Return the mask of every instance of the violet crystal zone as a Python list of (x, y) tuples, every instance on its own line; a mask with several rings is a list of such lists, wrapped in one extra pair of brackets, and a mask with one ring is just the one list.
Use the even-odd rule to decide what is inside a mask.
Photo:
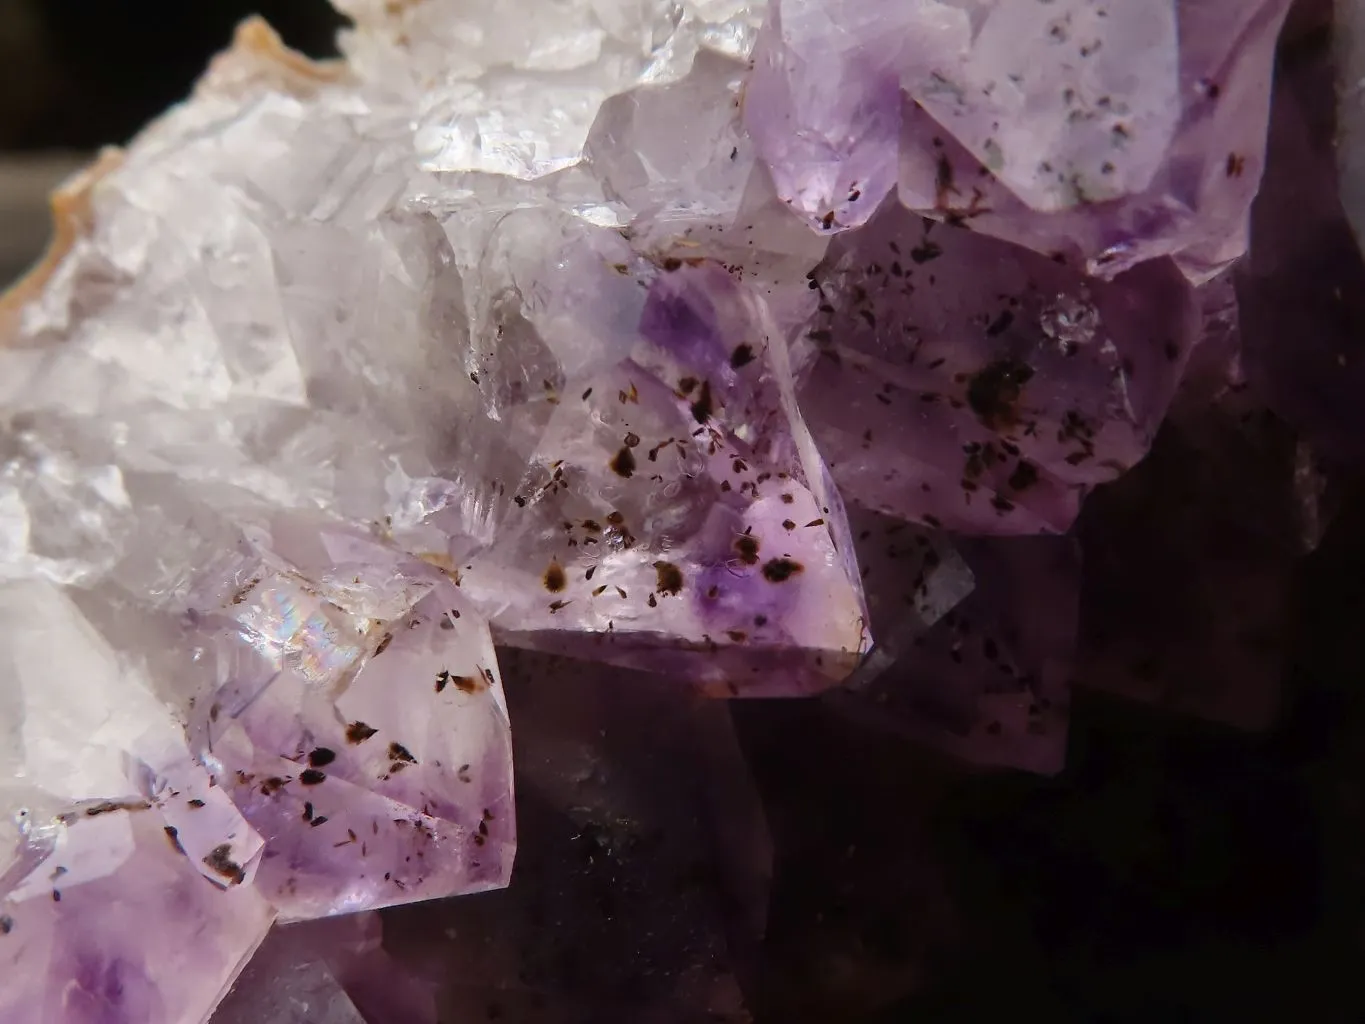
[[(1281, 212), (1250, 209), (1266, 162), (1274, 48), (1289, 1), (837, 0), (534, 3), (518, 16), (453, 0), (337, 2), (352, 19), (338, 62), (311, 64), (251, 21), (187, 100), (57, 195), (58, 244), (0, 306), (0, 607), (5, 820), (0, 865), (0, 1019), (17, 1024), (206, 1022), (258, 946), (266, 945), (215, 1021), (425, 1022), (498, 996), (526, 1020), (578, 1020), (555, 938), (606, 869), (661, 857), (624, 895), (668, 920), (691, 959), (654, 975), (663, 1001), (745, 1021), (772, 853), (758, 800), (689, 782), (662, 814), (629, 781), (672, 778), (660, 748), (614, 741), (631, 716), (680, 729), (666, 756), (741, 775), (726, 708), (694, 697), (827, 695), (833, 712), (982, 764), (1054, 773), (1063, 766), (1071, 680), (1253, 728), (1274, 714), (1273, 654), (1291, 565), (1318, 537), (1326, 490), (1316, 452), (1349, 459), (1357, 438), (1314, 387), (1330, 352), (1301, 365), (1265, 307), (1302, 293), (1274, 256), (1300, 240)], [(512, 729), (501, 673), (511, 663), (524, 690), (516, 746), (533, 884), (496, 923), (471, 903), (445, 931), (430, 907), (392, 917), (431, 940), (396, 966), (380, 945), (378, 917), (324, 918), (507, 886), (517, 838)], [(742, 896), (662, 898), (671, 858), (690, 858)], [(1311, 133), (1291, 99), (1277, 95), (1274, 147)], [(564, 824), (596, 844), (591, 870), (563, 870)], [(620, 991), (611, 1013), (655, 1020), (644, 993)], [(1230, 555), (1168, 582), (1214, 540)], [(1354, 250), (1330, 186), (1313, 197)], [(706, 828), (710, 841), (668, 849), (664, 837)], [(1140, 612), (1172, 595), (1167, 623)], [(481, 964), (451, 976), (438, 960)]]

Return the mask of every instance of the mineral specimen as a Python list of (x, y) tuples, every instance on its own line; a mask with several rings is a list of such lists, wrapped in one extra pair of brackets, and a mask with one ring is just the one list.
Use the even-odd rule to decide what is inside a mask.
[[(1336, 200), (1327, 134), (1281, 94), (1248, 262), (1234, 270), (1264, 158), (1273, 48), (1288, 1), (912, 0), (571, 0), (518, 11), (451, 0), (347, 0), (342, 60), (312, 64), (251, 21), (185, 102), (59, 194), (53, 252), (0, 306), (0, 708), (5, 826), (0, 836), (0, 952), (11, 967), (0, 1015), (13, 1024), (202, 1022), (275, 920), (280, 927), (217, 1019), (419, 1022), (496, 1003), (520, 1020), (675, 1019), (676, 1008), (746, 1021), (770, 870), (763, 811), (747, 793), (726, 707), (705, 696), (802, 696), (845, 686), (821, 705), (984, 765), (1059, 770), (1072, 680), (1254, 727), (1270, 716), (1286, 583), (1322, 493), (1317, 460), (1293, 429), (1340, 459), (1357, 454), (1350, 332), (1334, 322), (1291, 348), (1296, 304), (1322, 312), (1361, 262)], [(825, 1016), (843, 999), (873, 1010), (903, 991), (918, 962), (891, 940), (909, 926), (890, 911), (865, 926), (887, 961), (876, 976), (816, 977)], [(517, 837), (511, 727), (501, 679), (514, 670), (525, 889), (390, 914), (405, 926), (381, 949), (377, 918), (317, 919), (506, 886)], [(871, 855), (867, 875), (835, 887), (864, 911), (905, 868)], [(1304, 148), (1322, 182), (1299, 204), (1282, 150)], [(856, 860), (837, 822), (809, 847)], [(771, 809), (791, 848), (801, 812), (778, 800)], [(933, 904), (922, 878), (901, 895)], [(854, 758), (841, 724), (829, 742)]]

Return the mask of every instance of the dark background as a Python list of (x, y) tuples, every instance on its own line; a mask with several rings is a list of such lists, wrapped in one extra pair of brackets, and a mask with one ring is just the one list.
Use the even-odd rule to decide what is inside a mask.
[(210, 55), (228, 45), (234, 25), (253, 12), (264, 15), (289, 44), (316, 57), (334, 53), (333, 35), (341, 20), (325, 0), (120, 0), (0, 0), (0, 150), (87, 149), (128, 140), (149, 118), (186, 95)]
[[(804, 1017), (780, 992), (808, 990), (821, 957), (926, 958), (916, 993), (870, 1016), (827, 1010), (828, 1021), (977, 1021), (1012, 1012), (1049, 1013), (1053, 1021), (1365, 1021), (1365, 644), (1365, 502), (1350, 492), (1320, 549), (1304, 561), (1296, 584), (1292, 647), (1279, 723), (1261, 737), (1172, 717), (1082, 691), (1075, 701), (1068, 769), (1055, 780), (1008, 774), (960, 777), (948, 784), (926, 767), (926, 785), (937, 793), (922, 821), (953, 909), (945, 916), (914, 883), (904, 888), (924, 900), (923, 927), (942, 925), (952, 939), (926, 939), (899, 913), (867, 915), (879, 895), (795, 852), (779, 867), (772, 911), (764, 1022)], [(314, 56), (327, 55), (339, 20), (323, 0), (136, 0), (0, 0), (0, 151), (92, 150), (104, 143), (125, 141), (149, 118), (185, 94), (211, 54), (227, 44), (236, 21), (253, 11), (264, 14), (290, 44)], [(829, 727), (810, 704), (736, 708), (736, 718), (766, 795), (778, 805), (807, 799), (813, 831), (841, 813), (840, 828), (882, 858), (887, 871), (866, 876), (891, 901), (902, 898), (893, 878), (918, 870), (913, 856), (897, 864), (898, 833), (883, 824), (910, 812), (903, 789), (872, 777), (878, 772), (918, 770), (892, 750), (848, 749), (836, 769), (816, 778), (783, 761), (804, 729), (815, 743), (831, 742)], [(1331, 42), (1322, 26), (1294, 28), (1288, 59), (1305, 59)], [(764, 754), (775, 729), (786, 738)]]

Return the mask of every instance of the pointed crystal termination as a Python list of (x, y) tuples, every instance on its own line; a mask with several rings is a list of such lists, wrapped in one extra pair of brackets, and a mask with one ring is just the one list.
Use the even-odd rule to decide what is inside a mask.
[[(544, 282), (540, 296), (513, 296), (493, 311), (488, 335), (502, 340), (476, 356), (495, 418), (523, 425), (506, 443), (523, 445), (525, 472), (514, 482), (493, 542), (461, 560), (461, 590), (490, 615), (498, 642), (613, 662), (688, 678), (716, 695), (809, 693), (840, 682), (854, 669), (868, 642), (857, 572), (838, 500), (795, 405), (782, 328), (759, 295), (712, 260), (665, 258), (657, 268), (634, 257), (615, 234), (574, 227), (560, 249), (508, 248), (514, 276)], [(538, 395), (506, 381), (534, 358), (545, 360), (547, 377)], [(399, 521), (394, 528), (459, 526), (449, 513), (437, 512), (417, 524)], [(538, 234), (555, 225), (525, 215), (516, 231)]]
[(1247, 243), (1245, 221), (1263, 165), (1275, 41), (1289, 0), (1220, 0), (1214, 3), (1168, 0), (1126, 9), (1085, 0), (1064, 0), (1059, 4), (989, 4), (966, 52), (944, 55), (939, 74), (908, 86), (901, 142), (900, 200), (924, 215), (961, 223), (1050, 255), (1059, 254), (1093, 274), (1110, 277), (1148, 259), (1171, 255), (1195, 281), (1206, 280), (1244, 252)]
[[(509, 725), (489, 629), (456, 586), (422, 563), (406, 567), (377, 545), (340, 528), (321, 532), (332, 572), (316, 583), (297, 572), (308, 564), (279, 565), (294, 538), (278, 524), (260, 570), (219, 609), (202, 615), (201, 637), (217, 652), (223, 683), (197, 717), (203, 756), (248, 822), (266, 841), (254, 885), (291, 921), (503, 886), (509, 878), (515, 842)], [(346, 593), (359, 591), (374, 602), (388, 585), (389, 599), (365, 609)]]
[(845, 498), (886, 514), (972, 535), (1066, 531), (1083, 496), (1094, 485), (1114, 478), (1141, 459), (1169, 404), (1199, 329), (1193, 290), (1169, 260), (1153, 260), (1111, 282), (1093, 280), (1019, 247), (922, 219), (889, 203), (866, 228), (835, 239), (827, 258), (810, 276), (820, 298), (819, 312), (793, 354), (801, 383), (798, 394), (807, 422)]
[(1246, 248), (1245, 219), (1262, 167), (1274, 45), (1289, 0), (1167, 0), (1131, 8), (1080, 0), (1043, 4), (922, 0), (911, 2), (782, 0), (773, 4), (755, 54), (756, 69), (746, 94), (746, 122), (784, 198), (818, 227), (829, 231), (860, 225), (897, 183), (902, 202), (923, 215), (962, 224), (1110, 276), (1156, 256), (1177, 256), (1184, 270), (1199, 281), (1218, 271)]
[(924, 72), (940, 55), (960, 52), (971, 40), (968, 13), (934, 0), (894, 4), (868, 0), (788, 0), (773, 4), (754, 54), (755, 68), (745, 92), (745, 124), (783, 199), (815, 228), (830, 232), (864, 224), (897, 182), (897, 143), (900, 135), (902, 75)]
[(92, 1021), (120, 1024), (177, 1024), (204, 1019), (263, 937), (273, 915), (270, 907), (251, 887), (235, 886), (224, 892), (208, 882), (175, 843), (175, 836), (156, 814), (123, 811), (71, 824), (69, 838), (41, 868), (42, 891), (0, 902), (0, 941), (5, 951), (6, 983), (0, 995), (0, 1017), (14, 1024), (87, 1024)]

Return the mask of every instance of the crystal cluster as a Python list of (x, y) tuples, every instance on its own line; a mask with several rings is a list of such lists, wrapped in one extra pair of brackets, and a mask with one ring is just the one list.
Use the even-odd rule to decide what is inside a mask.
[[(834, 713), (982, 764), (1053, 773), (1063, 767), (1072, 682), (1254, 729), (1273, 715), (1288, 577), (1330, 509), (1320, 459), (1356, 456), (1355, 337), (1335, 308), (1358, 301), (1359, 252), (1338, 204), (1330, 139), (1289, 89), (1270, 96), (1276, 42), (1289, 0), (769, 0), (527, 2), (524, 12), (447, 0), (337, 0), (353, 21), (336, 62), (310, 63), (250, 21), (191, 97), (57, 195), (53, 251), (0, 305), (0, 722), (4, 732), (0, 850), (0, 1018), (19, 1024), (204, 1022), (258, 946), (261, 950), (215, 1021), (433, 1022), (496, 1003), (516, 1020), (677, 1019), (660, 1004), (742, 1022), (765, 910), (772, 841), (735, 743), (724, 697), (825, 695)], [(390, 912), (407, 935), (381, 947), (377, 915), (319, 919), (506, 886), (521, 811), (521, 889)], [(562, 930), (598, 915), (615, 962), (585, 963)], [(870, 999), (895, 973), (853, 986)], [(503, 671), (519, 679), (510, 718)]]

